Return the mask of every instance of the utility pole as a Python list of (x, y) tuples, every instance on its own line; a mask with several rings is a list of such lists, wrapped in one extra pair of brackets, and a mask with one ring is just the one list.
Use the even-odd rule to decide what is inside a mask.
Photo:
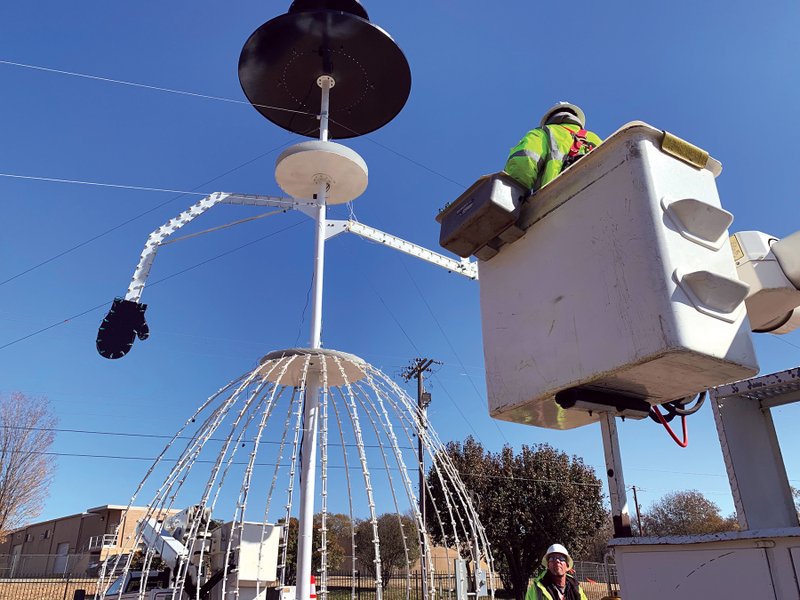
[(634, 497), (634, 501), (637, 518), (639, 533), (640, 536), (644, 536), (644, 532), (642, 526), (640, 511), (637, 494), (637, 488), (633, 484), (632, 489)]
[[(427, 358), (415, 358), (407, 368), (401, 373), (401, 377), (407, 382), (413, 378), (417, 378), (417, 404), (421, 417), (426, 416), (426, 410), (431, 401), (431, 395), (424, 388), (424, 374), (431, 371), (431, 366), (440, 362)], [(418, 436), (419, 501), (419, 506), (422, 526), (419, 532), (420, 548), (424, 547), (424, 536), (427, 527), (425, 501), (426, 496), (425, 487), (424, 452), (422, 430), (420, 429)], [(422, 575), (422, 598), (427, 600), (428, 596), (427, 589), (427, 567), (425, 553), (420, 552), (420, 563)]]

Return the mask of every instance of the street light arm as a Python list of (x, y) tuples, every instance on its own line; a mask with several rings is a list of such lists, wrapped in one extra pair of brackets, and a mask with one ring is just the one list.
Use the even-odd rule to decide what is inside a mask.
[(148, 237), (124, 299), (139, 303), (157, 252), (160, 246), (165, 244), (166, 239), (180, 229), (219, 203), (250, 206), (267, 206), (287, 209), (295, 209), (305, 213), (308, 207), (312, 206), (311, 202), (280, 197), (234, 194), (216, 192), (206, 197), (194, 204), (174, 218), (152, 232)]

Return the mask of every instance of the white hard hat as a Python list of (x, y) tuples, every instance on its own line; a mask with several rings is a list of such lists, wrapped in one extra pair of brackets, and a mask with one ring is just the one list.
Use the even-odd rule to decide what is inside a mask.
[(540, 122), (540, 127), (544, 127), (549, 118), (558, 112), (567, 111), (574, 113), (580, 122), (581, 127), (583, 128), (586, 122), (585, 115), (581, 108), (569, 102), (562, 101), (555, 104), (545, 112)]
[(542, 560), (542, 566), (547, 566), (547, 561), (549, 556), (554, 553), (563, 554), (567, 559), (567, 564), (569, 569), (573, 568), (574, 561), (567, 550), (563, 545), (557, 543), (550, 546), (547, 550)]

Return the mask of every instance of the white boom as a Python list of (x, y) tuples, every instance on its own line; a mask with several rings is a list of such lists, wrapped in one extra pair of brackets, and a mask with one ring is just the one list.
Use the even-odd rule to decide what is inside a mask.
[(380, 243), (394, 249), (431, 263), (474, 280), (478, 279), (477, 263), (466, 259), (456, 260), (377, 229), (352, 220), (327, 220), (326, 240), (345, 232), (350, 232), (366, 239)]

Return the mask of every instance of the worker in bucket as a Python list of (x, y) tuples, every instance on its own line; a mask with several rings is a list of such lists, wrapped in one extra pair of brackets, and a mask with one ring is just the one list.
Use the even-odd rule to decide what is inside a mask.
[(574, 562), (566, 548), (562, 545), (556, 543), (549, 547), (542, 560), (542, 565), (547, 568), (530, 584), (524, 600), (587, 600), (587, 597), (577, 581), (571, 573)]
[(540, 126), (528, 132), (517, 145), (511, 149), (504, 170), (508, 174), (532, 193), (556, 178), (562, 171), (600, 144), (602, 140), (594, 133), (585, 129), (585, 114), (579, 107), (568, 102), (558, 102), (541, 117)]

